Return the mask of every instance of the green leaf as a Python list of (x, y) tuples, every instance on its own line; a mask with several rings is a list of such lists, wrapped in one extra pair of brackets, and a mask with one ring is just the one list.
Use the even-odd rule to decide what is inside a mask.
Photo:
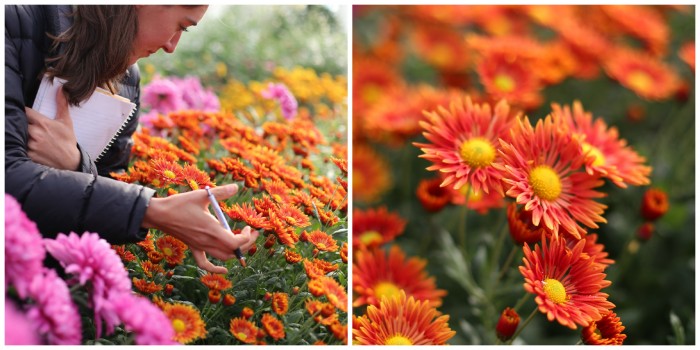
[(670, 322), (673, 329), (675, 345), (685, 345), (685, 333), (684, 328), (679, 317), (672, 311), (670, 313)]

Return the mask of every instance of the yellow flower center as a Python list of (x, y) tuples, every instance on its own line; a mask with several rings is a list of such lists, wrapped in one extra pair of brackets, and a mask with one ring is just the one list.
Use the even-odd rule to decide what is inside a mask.
[(198, 190), (199, 188), (199, 187), (196, 181), (192, 180), (188, 180), (188, 183), (192, 190)]
[(470, 201), (474, 202), (479, 201), (482, 199), (483, 195), (482, 191), (475, 191), (471, 190), (469, 193), (469, 201)]
[(327, 248), (326, 244), (325, 244), (321, 242), (320, 242), (316, 244), (316, 246), (319, 250), (323, 250)]
[(433, 47), (430, 58), (437, 66), (445, 66), (449, 64), (452, 60), (452, 52), (451, 48), (447, 45), (443, 44), (439, 44)]
[(362, 91), (362, 98), (365, 102), (370, 103), (370, 104), (375, 102), (378, 101), (382, 94), (382, 90), (379, 86), (375, 85), (367, 85)]
[(179, 319), (176, 319), (172, 321), (173, 329), (174, 329), (176, 333), (180, 333), (186, 330), (186, 326), (185, 322)]
[(384, 345), (413, 345), (413, 343), (407, 338), (401, 335), (395, 335), (387, 339)]
[(359, 236), (359, 241), (363, 244), (369, 246), (377, 244), (379, 244), (383, 241), (383, 237), (379, 232), (372, 230), (371, 231), (367, 231), (363, 233)]
[(174, 172), (170, 170), (165, 170), (163, 174), (164, 174), (164, 176), (170, 179), (174, 179), (176, 176)]
[(162, 249), (164, 254), (164, 255), (169, 256), (173, 255), (173, 252), (171, 248), (167, 247), (166, 247)]
[(551, 167), (544, 165), (540, 165), (530, 172), (529, 180), (535, 194), (540, 198), (546, 200), (553, 200), (557, 199), (561, 192), (562, 186), (560, 179), (556, 172)]
[(502, 92), (509, 92), (513, 91), (515, 87), (515, 83), (514, 79), (510, 76), (502, 73), (495, 76), (494, 81), (495, 86)]
[(395, 295), (398, 295), (401, 289), (394, 284), (390, 282), (378, 282), (374, 287), (374, 293), (377, 299), (381, 300), (382, 297), (386, 297), (389, 298)]
[(653, 84), (653, 80), (647, 72), (641, 71), (636, 71), (631, 73), (628, 79), (629, 83), (633, 89), (643, 91), (647, 91), (651, 88)]
[(468, 140), (463, 143), (460, 148), (460, 155), (465, 162), (471, 167), (477, 168), (490, 165), (493, 161), (496, 155), (495, 149), (488, 140), (480, 137), (476, 137)]
[(561, 304), (567, 300), (567, 295), (564, 287), (561, 282), (555, 279), (548, 279), (543, 280), (543, 288), (546, 295), (550, 300), (557, 304)]
[(600, 166), (605, 164), (606, 162), (605, 156), (603, 154), (597, 147), (593, 146), (588, 143), (584, 142), (582, 145), (583, 153), (589, 155), (591, 155), (595, 157), (593, 162), (592, 165), (595, 166)]
[(247, 335), (243, 332), (239, 332), (238, 331), (237, 336), (240, 340), (245, 341), (247, 339)]

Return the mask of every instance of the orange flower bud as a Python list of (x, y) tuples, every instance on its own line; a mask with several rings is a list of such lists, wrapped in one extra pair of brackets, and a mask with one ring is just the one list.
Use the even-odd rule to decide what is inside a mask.
[(644, 193), (642, 201), (641, 212), (642, 216), (646, 219), (650, 221), (654, 221), (664, 215), (668, 210), (669, 205), (668, 200), (667, 194), (663, 190), (654, 188), (650, 188)]
[(165, 295), (170, 296), (172, 294), (174, 287), (172, 284), (166, 284), (164, 290)]
[(646, 222), (640, 226), (637, 231), (637, 236), (640, 240), (645, 241), (649, 239), (650, 239), (653, 234), (655, 227), (653, 223), (651, 222)]
[(511, 307), (506, 307), (503, 311), (500, 317), (496, 326), (496, 333), (498, 337), (501, 341), (507, 341), (512, 337), (516, 330), (520, 321), (520, 318), (516, 311), (510, 308)]
[(236, 297), (230, 294), (226, 294), (224, 297), (223, 303), (225, 306), (229, 306), (233, 305), (236, 301)]
[(241, 312), (241, 317), (242, 317), (247, 320), (247, 319), (251, 318), (254, 314), (254, 310), (248, 307), (244, 307), (242, 311)]
[(212, 304), (214, 304), (218, 303), (221, 299), (221, 292), (217, 290), (211, 289), (208, 294), (209, 300)]

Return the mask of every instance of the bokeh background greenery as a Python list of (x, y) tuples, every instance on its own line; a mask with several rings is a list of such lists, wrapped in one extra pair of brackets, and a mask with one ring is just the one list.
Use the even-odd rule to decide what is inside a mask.
[(161, 51), (138, 62), (145, 83), (157, 73), (163, 76), (177, 76), (194, 75), (199, 77), (205, 87), (219, 88), (232, 78), (244, 82), (269, 77), (276, 66), (291, 69), (296, 66), (313, 69), (317, 74), (347, 75), (347, 26), (345, 22), (347, 7), (314, 5), (265, 6), (247, 5), (210, 5), (204, 17), (198, 25), (190, 28), (182, 37), (175, 52), (171, 55)]
[[(677, 56), (681, 44), (695, 40), (695, 7), (688, 12), (668, 11), (668, 23), (670, 30), (668, 53), (664, 58), (690, 86), (689, 98), (685, 100), (670, 99), (658, 102), (644, 100), (604, 74), (593, 80), (569, 79), (543, 90), (544, 104), (527, 114), (532, 121), (545, 117), (550, 111), (550, 102), (569, 105), (576, 99), (595, 117), (603, 117), (609, 126), (617, 127), (620, 134), (652, 167), (651, 186), (619, 188), (607, 182), (601, 190), (609, 195), (599, 201), (609, 206), (604, 215), (609, 222), (597, 230), (599, 242), (616, 262), (606, 272), (613, 285), (604, 289), (626, 329), (625, 345), (670, 344), (695, 344), (695, 165), (695, 78), (693, 70)], [(437, 287), (449, 291), (438, 310), (450, 316), (449, 326), (458, 332), (449, 344), (495, 344), (495, 321), (504, 307), (514, 305), (524, 294), (522, 275), (513, 267), (495, 290), (494, 304), (484, 307), (468, 291), (466, 274), (472, 276), (477, 284), (484, 285), (488, 274), (485, 269), (499, 232), (505, 223), (504, 210), (494, 210), (483, 216), (460, 207), (447, 207), (437, 214), (427, 214), (414, 194), (420, 179), (435, 177), (435, 173), (425, 170), (431, 163), (418, 157), (422, 152), (408, 142), (426, 142), (422, 135), (411, 139), (402, 147), (390, 147), (377, 143), (372, 145), (389, 161), (394, 186), (376, 203), (353, 203), (355, 208), (386, 206), (408, 221), (405, 232), (395, 240), (408, 255), (428, 259), (428, 273), (436, 277)], [(570, 330), (538, 313), (514, 344), (575, 344), (580, 339), (581, 329)], [(654, 235), (647, 242), (636, 239), (636, 230), (644, 221), (640, 214), (641, 197), (648, 187), (662, 188), (668, 194), (670, 209), (656, 224)], [(440, 88), (440, 75), (432, 66), (407, 50), (399, 70), (409, 84), (427, 83)], [(353, 39), (369, 45), (378, 36), (386, 20), (382, 10), (368, 11), (353, 18)], [(459, 232), (462, 226), (465, 230), (469, 265), (464, 265), (459, 246)], [(634, 105), (641, 107), (644, 117), (636, 122), (627, 117), (628, 108)], [(519, 310), (522, 323), (536, 305), (531, 297)], [(500, 255), (501, 264), (512, 247), (509, 237)], [(470, 82), (479, 82), (475, 72), (471, 72)], [(441, 235), (440, 228), (447, 228), (450, 234)], [(398, 43), (405, 43), (406, 38), (399, 38)]]

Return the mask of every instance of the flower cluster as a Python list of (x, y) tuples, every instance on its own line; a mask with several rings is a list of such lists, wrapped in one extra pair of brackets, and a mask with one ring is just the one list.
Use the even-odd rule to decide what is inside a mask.
[[(227, 267), (227, 274), (204, 274), (197, 267), (186, 244), (160, 231), (151, 231), (144, 241), (131, 245), (115, 246), (130, 273), (134, 289), (154, 302), (171, 321), (175, 341), (184, 344), (309, 344), (317, 342), (336, 344), (347, 342), (347, 240), (345, 219), (347, 210), (347, 156), (346, 139), (342, 133), (327, 133), (345, 125), (345, 113), (335, 105), (325, 106), (334, 113), (317, 117), (304, 102), (287, 110), (284, 104), (296, 99), (282, 83), (270, 83), (268, 90), (259, 90), (246, 107), (237, 106), (239, 96), (221, 97), (222, 110), (214, 111), (184, 109), (163, 113), (134, 135), (133, 158), (127, 173), (111, 175), (125, 182), (142, 184), (156, 189), (158, 197), (236, 182), (240, 189), (235, 197), (218, 203), (228, 218), (234, 235), (248, 225), (261, 233), (259, 240), (247, 253), (247, 268), (233, 261), (216, 263)], [(296, 112), (295, 118), (280, 118), (279, 112), (265, 97), (283, 99), (282, 114)]]
[[(547, 320), (571, 329), (585, 329), (581, 339), (588, 344), (620, 344), (626, 339), (616, 306), (612, 283), (639, 248), (637, 240), (649, 240), (655, 224), (669, 209), (667, 172), (652, 173), (654, 152), (642, 136), (645, 109), (664, 102), (672, 110), (689, 102), (687, 76), (694, 71), (693, 40), (673, 38), (669, 18), (690, 14), (688, 7), (632, 6), (468, 6), (428, 5), (406, 6), (371, 5), (354, 7), (353, 102), (353, 304), (356, 314), (352, 342), (360, 344), (443, 344), (453, 336), (427, 340), (413, 336), (426, 329), (448, 335), (446, 318), (431, 323), (395, 319), (390, 305), (398, 300), (411, 304), (410, 297), (427, 307), (448, 309), (461, 326), (456, 339), (480, 343), (542, 341), (518, 336), (539, 311)], [(612, 229), (624, 231), (622, 224), (640, 228), (623, 248), (606, 234)], [(519, 310), (528, 303), (536, 305), (531, 315), (520, 322)], [(621, 97), (616, 108), (606, 108), (614, 102), (595, 98), (607, 94)], [(616, 262), (608, 257), (621, 250), (622, 267), (609, 268)], [(678, 125), (688, 126), (691, 115), (678, 112)], [(626, 219), (624, 213), (629, 202), (641, 204)], [(665, 185), (649, 188), (653, 180), (667, 181)], [(520, 301), (511, 293), (526, 292)], [(517, 270), (512, 262), (522, 260)], [(509, 232), (513, 245), (506, 241)]]
[[(134, 333), (136, 345), (171, 344), (172, 329), (165, 315), (151, 303), (132, 293), (126, 270), (120, 259), (107, 242), (94, 233), (84, 233), (81, 237), (74, 233), (67, 235), (59, 234), (56, 239), (42, 239), (33, 222), (28, 219), (14, 198), (6, 194), (5, 252), (6, 256), (6, 325), (14, 329), (6, 328), (8, 345), (37, 344), (74, 345), (83, 343), (83, 331), (78, 307), (73, 300), (87, 300), (85, 307), (92, 308), (95, 316), (90, 318), (99, 338), (103, 329), (112, 334), (116, 327), (123, 324), (124, 328)], [(67, 281), (59, 277), (56, 271), (42, 266), (46, 251), (58, 261), (69, 278)], [(22, 276), (14, 273), (21, 269), (25, 270)]]

